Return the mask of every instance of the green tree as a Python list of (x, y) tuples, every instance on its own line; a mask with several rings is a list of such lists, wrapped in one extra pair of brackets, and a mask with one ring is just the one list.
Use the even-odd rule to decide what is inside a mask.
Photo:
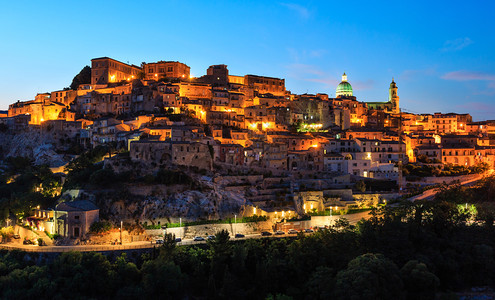
[(111, 183), (115, 183), (117, 178), (115, 173), (112, 169), (105, 168), (96, 171), (90, 176), (89, 180), (91, 184), (99, 186), (107, 186), (113, 184)]
[(168, 261), (172, 260), (176, 249), (176, 246), (175, 235), (170, 233), (168, 233), (164, 235), (164, 241), (160, 248), (160, 258), (164, 260), (164, 261)]
[(221, 287), (223, 284), (223, 279), (227, 265), (229, 264), (232, 253), (232, 246), (230, 242), (230, 236), (228, 230), (222, 230), (216, 234), (214, 240), (209, 240), (208, 243), (210, 247), (211, 253), (211, 276), (213, 277), (214, 283), (217, 288)]
[(404, 283), (407, 294), (407, 298), (412, 300), (417, 299), (422, 300), (431, 299), (435, 299), (435, 292), (439, 286), (440, 282), (437, 276), (429, 271), (427, 265), (416, 260), (410, 260), (404, 265), (400, 271), (402, 279)]
[(70, 86), (70, 89), (75, 90), (77, 89), (80, 84), (90, 84), (91, 82), (91, 68), (88, 66), (86, 66), (74, 77)]
[(365, 192), (366, 190), (366, 184), (363, 180), (361, 180), (359, 181), (355, 184), (356, 191), (357, 190), (361, 192)]
[(403, 294), (402, 289), (403, 285), (398, 268), (392, 261), (379, 254), (368, 253), (357, 257), (349, 263), (347, 269), (340, 271), (337, 275), (336, 280), (335, 295), (337, 299), (349, 299), (353, 300), (364, 299), (403, 299)]
[(323, 266), (319, 266), (312, 274), (306, 285), (310, 296), (313, 299), (331, 299), (333, 291), (335, 284), (335, 274), (334, 270)]
[(183, 289), (186, 277), (182, 273), (179, 267), (172, 262), (168, 261), (168, 262), (161, 260), (152, 260), (144, 263), (141, 270), (143, 275), (142, 284), (145, 294), (147, 298), (168, 299), (175, 299), (180, 298), (179, 296), (183, 294)]

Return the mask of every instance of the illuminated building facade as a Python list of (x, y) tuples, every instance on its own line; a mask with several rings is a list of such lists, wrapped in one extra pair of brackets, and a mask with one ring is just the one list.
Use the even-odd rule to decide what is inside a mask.
[(253, 75), (244, 75), (244, 84), (251, 88), (252, 88), (260, 94), (271, 94), (275, 96), (285, 96), (285, 79)]
[(183, 63), (175, 61), (160, 61), (153, 63), (142, 63), (142, 69), (144, 72), (144, 80), (157, 80), (163, 78), (188, 79), (190, 79), (190, 67)]
[(141, 71), (142, 71), (140, 67), (134, 65), (130, 65), (107, 57), (98, 58), (92, 59), (91, 76), (91, 85), (100, 84), (106, 84), (114, 82), (120, 82), (125, 80), (129, 81), (138, 78)]
[(393, 79), (392, 80), (391, 84), (390, 82), (389, 93), (388, 102), (367, 102), (368, 109), (373, 110), (378, 110), (385, 111), (390, 113), (397, 114), (400, 112), (399, 107), (399, 98), (397, 94), (397, 90), (398, 90), (397, 86)]

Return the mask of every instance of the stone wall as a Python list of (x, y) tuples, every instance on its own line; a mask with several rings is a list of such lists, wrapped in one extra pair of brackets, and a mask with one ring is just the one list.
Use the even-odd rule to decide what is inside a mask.
[(229, 224), (209, 224), (192, 226), (171, 228), (164, 229), (146, 230), (146, 234), (152, 236), (158, 236), (167, 233), (175, 234), (176, 237), (187, 238), (192, 238), (196, 236), (200, 236), (205, 237), (209, 235), (214, 235), (218, 232), (222, 230), (227, 230), (232, 236), (237, 233), (246, 234), (255, 234), (265, 230), (268, 231), (273, 231), (272, 227), (273, 223), (268, 221), (263, 222), (257, 222)]
[(472, 180), (477, 178), (481, 176), (480, 174), (471, 174), (469, 175), (453, 176), (433, 177), (425, 177), (421, 179), (423, 180), (416, 182), (410, 182), (413, 184), (428, 184), (428, 185), (445, 183), (449, 184), (457, 180), (461, 182)]
[(213, 179), (214, 183), (220, 184), (223, 185), (235, 184), (241, 182), (248, 182), (252, 184), (254, 184), (258, 182), (263, 180), (263, 175), (248, 175), (244, 176), (218, 176)]
[(376, 193), (371, 194), (354, 194), (353, 197), (354, 201), (356, 201), (359, 207), (366, 207), (375, 206), (378, 204), (383, 203), (384, 200), (388, 201), (387, 202), (400, 196), (398, 193), (390, 193), (384, 194), (378, 193)]
[[(212, 224), (192, 226), (185, 227), (169, 228), (165, 230), (160, 229), (150, 230), (146, 230), (146, 235), (154, 237), (163, 236), (164, 233), (170, 233), (178, 237), (185, 239), (190, 239), (196, 236), (200, 236), (205, 237), (209, 235), (214, 235), (218, 232), (224, 229), (228, 231), (232, 237), (236, 232), (247, 235), (252, 234), (258, 234), (262, 231), (267, 231), (271, 232), (275, 229), (274, 224), (270, 221), (264, 221), (266, 222), (250, 223), (224, 224)], [(314, 228), (334, 225), (333, 224), (342, 217), (348, 219), (351, 223), (355, 223), (362, 218), (368, 218), (369, 216), (364, 213), (358, 213), (360, 214), (323, 216), (313, 216), (311, 220), (291, 222), (281, 223), (277, 224), (276, 230), (282, 230), (287, 232), (287, 230), (292, 228), (298, 230), (309, 228)]]

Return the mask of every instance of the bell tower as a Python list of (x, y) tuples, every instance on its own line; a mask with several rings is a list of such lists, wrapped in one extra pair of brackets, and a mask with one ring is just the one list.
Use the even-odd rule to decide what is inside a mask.
[(392, 103), (392, 112), (395, 113), (399, 113), (399, 98), (397, 94), (397, 90), (398, 90), (396, 83), (395, 84), (394, 80), (393, 78), (389, 88), (389, 97), (388, 101)]

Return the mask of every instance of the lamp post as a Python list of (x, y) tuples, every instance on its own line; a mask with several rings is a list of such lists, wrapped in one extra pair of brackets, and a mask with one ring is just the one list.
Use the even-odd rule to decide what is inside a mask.
[(329, 227), (331, 225), (330, 222), (331, 224), (332, 212), (332, 207), (330, 207), (329, 213), (330, 211), (329, 218)]
[(120, 243), (122, 246), (122, 229), (123, 221), (121, 221), (120, 224)]

